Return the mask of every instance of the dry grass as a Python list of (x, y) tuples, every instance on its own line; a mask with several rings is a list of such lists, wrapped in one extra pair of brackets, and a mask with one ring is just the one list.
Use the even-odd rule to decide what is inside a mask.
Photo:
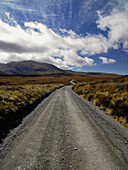
[(16, 121), (23, 118), (29, 112), (35, 107), (37, 103), (38, 103), (46, 96), (55, 89), (63, 85), (70, 85), (70, 80), (74, 79), (77, 82), (85, 82), (99, 81), (103, 80), (105, 81), (112, 78), (111, 76), (83, 76), (74, 75), (74, 76), (23, 76), (6, 76), (0, 77), (0, 123), (1, 127), (0, 130), (0, 134), (2, 134), (4, 130)]
[(81, 83), (86, 82), (101, 81), (110, 80), (114, 77), (112, 76), (85, 76), (87, 75), (83, 76), (73, 75), (71, 76), (34, 76), (36, 77), (32, 76), (31, 77), (29, 76), (12, 76), (0, 77), (0, 86), (3, 85), (25, 85), (42, 84), (64, 84), (66, 85), (70, 84), (70, 80), (72, 80), (73, 79), (76, 83), (81, 82)]
[(69, 84), (69, 82), (71, 79), (70, 77), (66, 76), (59, 77), (43, 76), (39, 76), (33, 77), (35, 76), (31, 77), (33, 76), (29, 77), (31, 76), (7, 76), (5, 77), (0, 77), (0, 85), (33, 85), (37, 84), (35, 85), (39, 84), (37, 85), (48, 84)]
[(63, 85), (59, 84), (54, 84), (50, 85), (44, 84), (46, 85), (23, 85), (5, 86), (1, 86), (0, 89), (0, 119), (4, 119), (8, 117), (8, 113), (9, 114), (13, 112), (16, 112), (24, 107), (26, 107), (28, 105), (32, 105), (37, 99), (42, 97), (59, 87)]
[(117, 78), (110, 81), (106, 81), (96, 82), (84, 84), (78, 84), (73, 86), (73, 90), (84, 98), (89, 101), (93, 104), (97, 106), (107, 114), (111, 115), (116, 121), (122, 124), (126, 127), (128, 127), (128, 76), (124, 76)]
[(31, 112), (42, 99), (57, 88), (61, 87), (63, 85), (61, 84), (50, 84), (38, 85), (34, 84), (36, 85), (6, 85), (0, 86), (0, 140), (9, 129), (10, 131), (10, 127), (15, 126), (16, 123), (22, 121), (22, 118)]

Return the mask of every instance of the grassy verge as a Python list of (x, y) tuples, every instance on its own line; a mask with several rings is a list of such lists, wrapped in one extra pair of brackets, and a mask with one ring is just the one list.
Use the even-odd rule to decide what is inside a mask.
[(128, 77), (126, 76), (127, 77), (123, 76), (125, 77), (115, 79), (110, 81), (97, 82), (82, 84), (77, 84), (73, 86), (73, 90), (79, 95), (85, 99), (89, 101), (93, 104), (97, 106), (107, 114), (112, 116), (118, 123), (120, 123), (126, 127), (128, 127)]
[[(2, 136), (3, 132), (7, 133), (7, 132), (13, 124), (16, 124), (16, 122), (20, 122), (24, 116), (31, 112), (42, 99), (44, 98), (51, 92), (55, 89), (61, 86), (61, 84), (68, 85), (70, 85), (70, 80), (74, 80), (76, 83), (79, 82), (85, 82), (105, 80), (111, 80), (114, 76), (100, 76), (102, 75), (96, 76), (93, 75), (87, 76), (71, 75), (73, 76), (0, 76), (0, 136)], [(117, 77), (116, 74), (114, 77)]]
[(61, 84), (46, 84), (42, 85), (10, 85), (0, 86), (0, 128), (0, 135), (2, 135), (4, 131), (6, 131), (15, 121), (20, 120), (34, 108), (41, 100), (57, 88), (61, 87), (63, 85)]

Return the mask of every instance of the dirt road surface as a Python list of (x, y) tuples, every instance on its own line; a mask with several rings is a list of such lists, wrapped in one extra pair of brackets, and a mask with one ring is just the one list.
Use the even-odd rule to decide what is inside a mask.
[(0, 146), (0, 170), (65, 170), (69, 169), (74, 170), (124, 170), (128, 169), (128, 133), (127, 129), (123, 127), (115, 122), (109, 117), (105, 115), (94, 106), (93, 106), (86, 101), (81, 98), (71, 90), (71, 86), (67, 86), (57, 90), (39, 104), (37, 108), (27, 116), (19, 126), (11, 131), (9, 135), (5, 138)]

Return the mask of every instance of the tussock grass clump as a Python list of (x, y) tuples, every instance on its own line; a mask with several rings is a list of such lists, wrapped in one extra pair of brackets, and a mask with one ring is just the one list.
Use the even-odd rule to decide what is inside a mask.
[(20, 86), (22, 85), (10, 86), (1, 86), (0, 89), (0, 119), (5, 119), (11, 111), (12, 112), (16, 112), (21, 108), (26, 106), (30, 104), (32, 104), (39, 98), (43, 96), (44, 96), (60, 86), (61, 85), (52, 84), (54, 85), (28, 85)]
[(110, 81), (97, 82), (89, 83), (82, 85), (83, 84), (78, 84), (73, 86), (73, 90), (84, 98), (89, 101), (93, 104), (97, 106), (107, 114), (112, 116), (116, 121), (122, 124), (126, 127), (128, 127), (128, 76), (122, 76), (120, 80), (120, 77)]
[(2, 135), (4, 131), (5, 131), (15, 122), (22, 119), (25, 115), (29, 113), (41, 100), (51, 92), (58, 88), (62, 86), (62, 84), (47, 84), (43, 85), (10, 85), (0, 86), (0, 128), (0, 139)]

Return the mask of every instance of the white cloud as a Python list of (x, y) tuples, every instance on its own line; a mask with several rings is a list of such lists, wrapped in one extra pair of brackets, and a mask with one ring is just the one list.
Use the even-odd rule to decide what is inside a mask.
[(102, 60), (103, 65), (104, 64), (112, 64), (116, 62), (117, 61), (113, 59), (109, 59), (105, 57), (99, 57), (99, 59)]
[[(104, 44), (107, 44), (106, 38), (101, 35), (92, 35), (94, 36), (89, 35), (86, 37), (81, 37), (77, 35), (72, 31), (71, 30), (69, 31), (67, 36), (62, 36), (56, 33), (47, 27), (47, 26), (37, 22), (28, 22), (24, 23), (24, 25), (26, 29), (22, 29), (20, 25), (19, 25), (14, 21), (14, 25), (10, 25), (7, 23), (2, 22), (4, 21), (0, 21), (0, 35), (1, 33), (0, 40), (0, 62), (5, 62), (21, 60), (26, 60), (33, 59), (37, 61), (46, 62), (48, 62), (56, 65), (62, 68), (77, 67), (87, 66), (91, 66), (95, 65), (94, 60), (86, 56), (81, 57), (78, 53), (78, 52), (83, 50), (91, 52), (95, 54), (95, 53), (99, 53), (103, 51), (108, 51)], [(9, 14), (7, 14), (8, 16), (9, 18)], [(12, 17), (11, 20), (12, 22)]]
[(6, 15), (9, 20), (10, 18), (10, 13), (9, 12), (5, 12), (5, 16)]
[(98, 11), (99, 19), (97, 22), (98, 26), (97, 27), (102, 30), (105, 31), (108, 29), (108, 42), (111, 46), (112, 47), (115, 49), (119, 48), (119, 46), (118, 45), (122, 43), (124, 49), (128, 49), (128, 46), (125, 44), (128, 44), (128, 3), (125, 4), (125, 8), (124, 10), (114, 9), (111, 14), (107, 16), (103, 16), (100, 11)]
[[(121, 43), (123, 44), (123, 47), (126, 52), (128, 51), (128, 36), (127, 32), (128, 28), (128, 11), (126, 6), (124, 11), (119, 11), (113, 10), (110, 16), (103, 16), (99, 11), (99, 19), (97, 22), (97, 27), (104, 31), (108, 29), (108, 38), (101, 34), (95, 35), (97, 34), (91, 34), (93, 35), (88, 34), (84, 37), (78, 35), (70, 29), (70, 31), (64, 30), (59, 30), (63, 32), (63, 36), (56, 33), (45, 25), (37, 22), (24, 22), (25, 30), (19, 25), (10, 17), (9, 13), (5, 13), (9, 21), (10, 22), (6, 23), (0, 20), (0, 62), (4, 62), (24, 60), (28, 60), (32, 59), (38, 61), (51, 63), (59, 67), (64, 68), (76, 67), (89, 66), (95, 66), (94, 60), (89, 57), (96, 54), (107, 53), (109, 48), (118, 49)], [(112, 59), (108, 59), (104, 57), (100, 57), (104, 64), (108, 64), (116, 62), (116, 61)], [(79, 56), (82, 55), (83, 57)]]

